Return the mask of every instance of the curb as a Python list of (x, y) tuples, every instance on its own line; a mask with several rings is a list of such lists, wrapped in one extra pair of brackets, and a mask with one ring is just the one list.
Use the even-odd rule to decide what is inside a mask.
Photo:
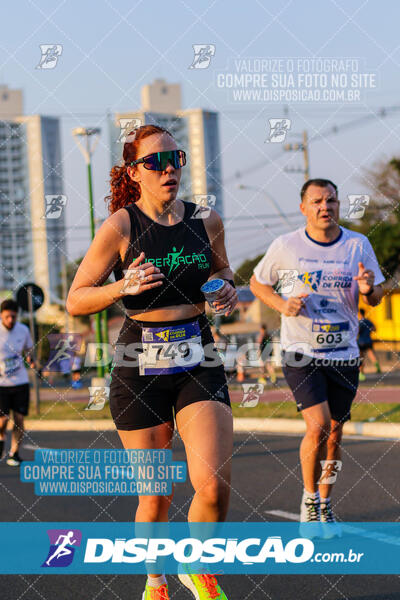
[(112, 419), (72, 420), (31, 420), (27, 419), (25, 422), (25, 430), (28, 431), (77, 431), (91, 431), (95, 432), (102, 431), (116, 431), (115, 425)]
[[(302, 434), (306, 432), (305, 422), (299, 419), (271, 418), (262, 419), (258, 418), (234, 418), (234, 432), (247, 432), (251, 431), (267, 433), (285, 433)], [(382, 423), (352, 422), (345, 422), (343, 431), (344, 435), (354, 435), (368, 437), (391, 438), (400, 439), (400, 423)]]
[[(234, 432), (246, 432), (281, 433), (303, 434), (305, 431), (305, 425), (304, 421), (299, 419), (271, 418), (234, 418)], [(78, 420), (62, 420), (58, 421), (54, 420), (28, 420), (25, 421), (25, 427), (27, 431), (115, 431), (115, 425), (111, 419), (98, 419), (82, 421)], [(400, 423), (379, 423), (357, 422), (347, 422), (344, 427), (344, 435), (354, 435), (368, 437), (376, 437), (383, 438), (400, 439)]]

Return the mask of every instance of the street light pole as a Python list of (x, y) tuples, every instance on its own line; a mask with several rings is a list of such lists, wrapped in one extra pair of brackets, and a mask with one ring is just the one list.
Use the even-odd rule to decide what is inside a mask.
[(284, 146), (284, 151), (302, 151), (303, 155), (304, 163), (304, 169), (298, 168), (290, 168), (284, 167), (286, 172), (304, 172), (305, 181), (308, 181), (310, 178), (310, 166), (308, 138), (307, 130), (303, 130), (302, 143), (289, 143)]
[(304, 169), (305, 181), (308, 181), (310, 178), (309, 157), (308, 139), (308, 135), (306, 130), (304, 130), (303, 133), (303, 150), (304, 164), (305, 168)]
[[(84, 157), (87, 164), (89, 199), (89, 210), (91, 234), (91, 239), (93, 240), (95, 236), (95, 224), (94, 217), (93, 194), (91, 159), (95, 148), (98, 142), (100, 133), (101, 132), (100, 128), (85, 128), (75, 128), (73, 132), (76, 142)], [(105, 322), (105, 330), (107, 327), (107, 323), (106, 310), (95, 314), (95, 335), (97, 347), (102, 348), (102, 331), (101, 320)], [(97, 363), (97, 376), (103, 378), (105, 373), (102, 359), (98, 365)], [(80, 142), (80, 138), (85, 138), (86, 143), (86, 147), (82, 146)], [(91, 140), (94, 139), (93, 147), (91, 145)]]

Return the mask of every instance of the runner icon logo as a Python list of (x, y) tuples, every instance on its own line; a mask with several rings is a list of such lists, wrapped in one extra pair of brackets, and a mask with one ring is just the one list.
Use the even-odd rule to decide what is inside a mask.
[(349, 203), (349, 208), (347, 213), (346, 218), (350, 220), (356, 220), (360, 219), (364, 216), (366, 208), (369, 204), (370, 196), (368, 195), (348, 195)]
[(293, 291), (298, 275), (298, 271), (293, 269), (278, 269), (277, 271), (278, 277), (278, 281), (276, 285), (276, 292), (282, 294), (289, 294)]
[(242, 407), (254, 407), (258, 404), (260, 396), (264, 390), (264, 384), (242, 384), (243, 392), (244, 393), (243, 398), (239, 406)]
[(321, 465), (322, 471), (318, 484), (331, 484), (335, 483), (339, 472), (342, 468), (342, 461), (338, 460), (330, 459), (332, 460), (324, 460), (320, 461)]
[(124, 270), (124, 280), (125, 280), (122, 290), (121, 288), (121, 293), (131, 294), (135, 294), (140, 290), (140, 285), (144, 282), (145, 274), (143, 270), (138, 268), (132, 268), (130, 269)]
[(156, 336), (163, 340), (167, 342), (169, 339), (169, 333), (171, 331), (167, 329), (167, 330), (157, 333), (156, 332)]
[(286, 137), (287, 133), (291, 127), (291, 120), (289, 119), (271, 118), (273, 119), (269, 119), (269, 125), (270, 129), (269, 136), (266, 140), (266, 142), (275, 143), (279, 143), (284, 141)]
[(190, 69), (205, 69), (210, 65), (211, 59), (215, 54), (215, 44), (193, 44), (194, 56), (193, 61), (189, 68)]
[(105, 404), (108, 400), (110, 392), (110, 388), (107, 386), (96, 386), (94, 387), (89, 387), (90, 398), (87, 406), (84, 410), (102, 410)]
[(68, 333), (57, 334), (48, 334), (47, 338), (50, 346), (49, 357), (43, 368), (46, 371), (67, 373), (70, 371), (73, 357), (77, 353), (79, 353), (82, 342), (82, 334)]
[(45, 213), (41, 218), (52, 219), (57, 219), (61, 216), (63, 209), (66, 204), (67, 199), (65, 195), (45, 195), (46, 209)]
[(192, 215), (190, 219), (205, 219), (209, 217), (211, 213), (211, 208), (215, 206), (216, 202), (216, 196), (214, 195), (198, 194), (194, 196), (194, 202), (197, 206)]
[(82, 538), (82, 534), (80, 530), (51, 529), (53, 530), (47, 530), (50, 542), (50, 546), (48, 554), (44, 562), (41, 566), (44, 567), (51, 567), (56, 568), (69, 566), (73, 560), (75, 552), (75, 548), (80, 546)]
[(59, 58), (62, 53), (63, 46), (59, 44), (40, 44), (41, 58), (39, 64), (35, 67), (38, 69), (52, 69), (56, 67)]
[(318, 270), (318, 271), (309, 272), (305, 272), (299, 275), (298, 276), (298, 277), (302, 283), (306, 286), (308, 285), (313, 291), (317, 291), (320, 283), (322, 274), (322, 270)]
[(120, 134), (117, 142), (125, 144), (126, 143), (130, 143), (134, 141), (136, 133), (136, 129), (142, 125), (141, 118), (120, 118), (119, 120), (120, 130)]

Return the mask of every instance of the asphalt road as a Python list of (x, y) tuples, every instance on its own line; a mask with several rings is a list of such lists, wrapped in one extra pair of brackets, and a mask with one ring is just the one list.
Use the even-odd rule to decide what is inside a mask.
[[(300, 438), (296, 436), (249, 434), (236, 435), (233, 460), (232, 491), (228, 521), (246, 521), (283, 520), (270, 513), (277, 510), (298, 514), (301, 489), (298, 449)], [(398, 475), (400, 450), (398, 442), (357, 439), (344, 440), (343, 467), (336, 485), (334, 497), (336, 512), (342, 521), (398, 521), (400, 517), (400, 479)], [(292, 576), (248, 576), (219, 576), (220, 582), (229, 600), (294, 600), (398, 600), (400, 596), (400, 576)], [(133, 519), (137, 502), (135, 498), (119, 497), (38, 497), (33, 494), (33, 484), (20, 483), (17, 470), (6, 466), (4, 460), (0, 465), (0, 508), (3, 521), (128, 521)], [(0, 577), (1, 595), (7, 600), (140, 600), (144, 587), (145, 576), (60, 576), (4, 576)], [(82, 432), (31, 432), (25, 442), (29, 448), (22, 451), (26, 459), (33, 459), (33, 447), (60, 448), (100, 448), (121, 447), (115, 432), (98, 433)], [(170, 511), (170, 520), (185, 521), (192, 492), (190, 482), (176, 485), (174, 501)], [(179, 582), (176, 576), (168, 576), (171, 599), (189, 599), (193, 596)], [(174, 440), (174, 460), (185, 460), (183, 447), (178, 437)]]

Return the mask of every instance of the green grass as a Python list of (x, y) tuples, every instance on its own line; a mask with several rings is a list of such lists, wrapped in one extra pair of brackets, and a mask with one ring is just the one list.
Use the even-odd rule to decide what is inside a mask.
[(27, 418), (31, 420), (41, 419), (42, 420), (83, 420), (106, 419), (111, 419), (110, 411), (108, 403), (102, 410), (84, 410), (88, 402), (72, 402), (68, 403), (62, 400), (56, 402), (52, 401), (41, 401), (40, 406), (40, 416), (36, 415), (33, 402), (31, 402), (29, 414)]
[[(101, 411), (84, 410), (87, 404), (86, 402), (74, 402), (69, 404), (62, 401), (56, 403), (47, 401), (41, 402), (40, 415), (35, 415), (33, 403), (31, 403), (30, 413), (28, 419), (34, 420), (38, 419), (45, 420), (78, 420), (111, 419), (109, 407), (107, 404)], [(234, 417), (252, 418), (291, 418), (302, 419), (301, 414), (297, 412), (296, 406), (294, 402), (290, 401), (289, 402), (261, 403), (254, 407), (241, 408), (238, 403), (233, 404), (233, 413)], [(400, 404), (396, 403), (382, 403), (374, 405), (368, 404), (354, 404), (352, 411), (352, 421), (367, 421), (371, 418), (375, 418), (376, 422), (387, 423), (393, 422), (395, 423), (400, 422)]]

